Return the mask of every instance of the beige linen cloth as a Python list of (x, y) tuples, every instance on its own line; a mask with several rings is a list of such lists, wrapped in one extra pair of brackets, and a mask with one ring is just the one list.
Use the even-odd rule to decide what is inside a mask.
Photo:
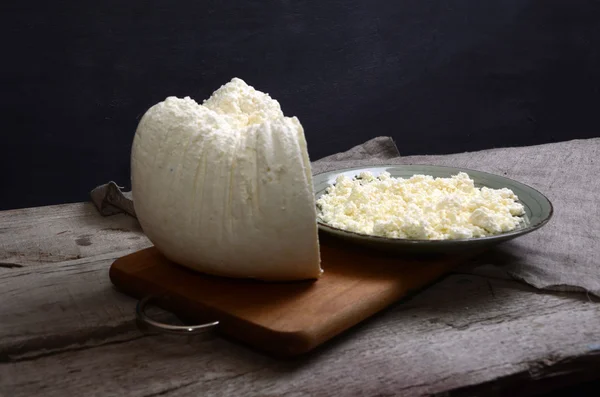
[[(476, 260), (477, 264), (497, 266), (511, 276), (539, 289), (588, 292), (600, 298), (600, 138), (571, 141), (524, 147), (504, 148), (445, 155), (401, 156), (395, 143), (390, 137), (378, 137), (343, 152), (323, 158), (312, 163), (313, 174), (350, 167), (387, 164), (427, 164), (469, 168), (505, 176), (534, 187), (548, 197), (554, 206), (554, 214), (550, 222), (539, 230), (500, 245)], [(131, 195), (123, 191), (113, 182), (96, 187), (91, 193), (92, 200), (102, 215), (109, 215), (122, 212), (135, 216)]]

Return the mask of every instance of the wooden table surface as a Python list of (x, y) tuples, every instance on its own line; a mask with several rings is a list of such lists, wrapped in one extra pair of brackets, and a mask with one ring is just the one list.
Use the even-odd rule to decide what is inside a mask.
[(307, 356), (288, 360), (277, 360), (212, 334), (184, 337), (141, 333), (133, 320), (136, 301), (114, 290), (108, 278), (108, 269), (114, 259), (150, 245), (135, 219), (125, 215), (101, 217), (90, 202), (0, 212), (0, 396), (111, 396), (194, 396), (198, 395), (281, 396), (324, 395), (424, 395), (441, 393), (447, 395), (520, 395), (600, 377), (600, 305), (585, 294), (543, 293), (511, 279), (498, 269), (464, 269), (370, 319)]

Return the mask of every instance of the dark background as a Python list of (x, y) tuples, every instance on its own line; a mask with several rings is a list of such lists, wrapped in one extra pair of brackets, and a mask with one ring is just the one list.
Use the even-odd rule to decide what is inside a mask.
[(235, 75), (279, 100), (286, 114), (298, 116), (304, 126), (312, 160), (346, 149), (378, 135), (393, 135), (403, 155), (445, 153), (504, 146), (523, 145), (600, 136), (600, 121), (595, 111), (600, 103), (600, 2), (589, 0), (470, 0), (186, 1), (106, 1), (90, 2), (70, 0), (3, 3), (0, 22), (2, 51), (0, 66), (2, 137), (0, 148), (1, 185), (0, 209), (88, 200), (90, 189), (111, 179), (129, 188), (129, 152), (134, 132), (140, 117), (149, 107), (170, 95), (190, 96), (200, 101)]

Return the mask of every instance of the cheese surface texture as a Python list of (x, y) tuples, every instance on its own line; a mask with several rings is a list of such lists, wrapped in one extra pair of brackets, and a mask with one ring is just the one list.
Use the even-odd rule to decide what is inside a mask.
[(141, 119), (134, 138), (131, 160), (132, 193), (135, 210), (144, 232), (161, 253), (174, 262), (205, 273), (233, 277), (273, 280), (292, 280), (317, 278), (321, 274), (315, 203), (310, 165), (303, 128), (297, 117), (285, 117), (277, 101), (248, 85), (242, 79), (234, 78), (201, 104), (189, 98), (169, 97), (149, 109)]
[(482, 237), (515, 230), (523, 221), (524, 207), (517, 201), (518, 197), (509, 189), (476, 188), (473, 181), (467, 174), (462, 172), (449, 178), (436, 178), (424, 175), (415, 175), (410, 178), (392, 178), (387, 171), (375, 178), (371, 173), (363, 172), (355, 180), (341, 174), (333, 186), (328, 187), (327, 192), (316, 201), (320, 209), (319, 218), (325, 223), (344, 230), (365, 234), (392, 238), (442, 240)]

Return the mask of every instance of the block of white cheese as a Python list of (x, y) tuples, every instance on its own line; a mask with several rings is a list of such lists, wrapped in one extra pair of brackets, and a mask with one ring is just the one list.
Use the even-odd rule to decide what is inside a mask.
[(134, 137), (131, 160), (132, 193), (135, 210), (144, 232), (159, 251), (172, 261), (204, 273), (222, 276), (268, 280), (297, 280), (318, 278), (321, 274), (315, 203), (310, 163), (303, 128), (297, 117), (285, 117), (277, 101), (248, 85), (240, 79), (234, 78), (201, 104), (189, 98), (170, 97), (150, 108), (141, 119)]

